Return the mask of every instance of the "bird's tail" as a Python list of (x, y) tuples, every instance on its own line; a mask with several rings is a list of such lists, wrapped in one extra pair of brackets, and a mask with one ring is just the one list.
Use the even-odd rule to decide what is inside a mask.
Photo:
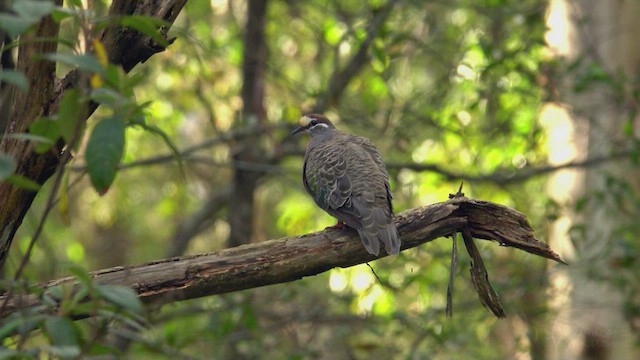
[(392, 220), (390, 223), (378, 228), (375, 232), (370, 229), (358, 229), (358, 232), (365, 248), (370, 253), (377, 256), (380, 250), (380, 244), (382, 244), (388, 254), (395, 255), (399, 253), (401, 242), (399, 234)]

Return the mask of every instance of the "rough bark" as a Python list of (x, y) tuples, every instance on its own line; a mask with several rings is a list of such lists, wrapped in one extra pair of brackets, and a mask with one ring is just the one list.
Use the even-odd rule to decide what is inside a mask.
[[(44, 60), (35, 60), (39, 55), (56, 51), (56, 42), (23, 41), (18, 50), (18, 69), (26, 75), (30, 82), (30, 88), (28, 94), (16, 91), (6, 131), (7, 134), (25, 132), (33, 122), (41, 117), (55, 114), (64, 91), (71, 88), (80, 86), (81, 74), (77, 69), (70, 71), (61, 79), (55, 79), (55, 63)], [(98, 36), (104, 44), (111, 62), (120, 65), (128, 72), (137, 64), (145, 61), (153, 54), (164, 50), (163, 46), (157, 44), (149, 37), (133, 29), (116, 26), (112, 26), (103, 30)], [(61, 149), (66, 145), (60, 140), (51, 151), (41, 154), (35, 153), (33, 143), (14, 139), (3, 138), (0, 144), (0, 152), (13, 156), (17, 163), (16, 173), (42, 184), (53, 174), (59, 162)], [(37, 192), (28, 190), (3, 182), (0, 186), (0, 230), (0, 269), (4, 263), (13, 238)], [(110, 8), (109, 15), (115, 17), (122, 15), (143, 15), (158, 18), (172, 24), (187, 0), (171, 0), (162, 2), (158, 5), (155, 1), (114, 0)], [(55, 39), (59, 29), (58, 23), (46, 16), (38, 25), (36, 32), (22, 36)], [(91, 115), (98, 105), (93, 102), (80, 120), (84, 121)], [(163, 28), (160, 33), (165, 36), (169, 28)], [(63, 2), (59, 0), (55, 2), (59, 5)]]
[[(11, 89), (6, 82), (0, 80), (0, 133), (3, 133), (8, 122), (8, 118), (11, 101)], [(14, 40), (8, 34), (0, 29), (0, 71), (9, 69), (13, 70), (16, 66), (13, 56), (13, 50), (6, 50), (6, 46)], [(0, 0), (0, 12), (7, 12), (10, 8), (9, 0)]]
[[(356, 233), (352, 229), (338, 230), (331, 229), (310, 234), (245, 245), (205, 254), (165, 259), (139, 265), (106, 269), (90, 273), (97, 283), (127, 286), (135, 290), (143, 302), (160, 304), (292, 281), (321, 273), (336, 267), (348, 267), (377, 259), (363, 249)], [(409, 210), (397, 215), (395, 220), (403, 241), (402, 250), (412, 248), (467, 227), (474, 237), (499, 241), (500, 245), (515, 247), (540, 256), (563, 262), (546, 244), (536, 239), (524, 215), (512, 209), (493, 203), (459, 197), (447, 201)], [(40, 302), (35, 298), (15, 296), (5, 308), (4, 316), (14, 311), (17, 307), (32, 306)], [(42, 285), (48, 287), (75, 282), (73, 278), (64, 278)]]
[[(29, 126), (40, 117), (51, 115), (55, 111), (54, 102), (55, 63), (37, 57), (57, 50), (57, 41), (32, 41), (37, 38), (56, 39), (60, 25), (47, 15), (38, 25), (34, 32), (24, 35), (22, 43), (18, 50), (17, 70), (22, 72), (28, 80), (30, 87), (27, 93), (13, 89), (13, 101), (5, 134), (26, 132)], [(17, 187), (4, 182), (0, 184), (0, 250), (0, 269), (2, 267), (13, 237), (36, 194), (35, 191)], [(56, 147), (50, 151), (43, 154), (35, 154), (33, 143), (4, 137), (0, 143), (0, 152), (14, 157), (17, 165), (16, 173), (42, 184), (52, 175), (58, 162), (60, 148)], [(58, 0), (55, 5), (61, 5), (62, 0)]]

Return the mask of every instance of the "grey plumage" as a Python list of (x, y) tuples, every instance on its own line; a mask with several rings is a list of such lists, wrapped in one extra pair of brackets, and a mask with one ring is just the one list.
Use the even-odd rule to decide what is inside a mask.
[(305, 131), (312, 135), (306, 151), (303, 172), (303, 180), (305, 188), (319, 207), (358, 232), (365, 248), (370, 254), (378, 255), (381, 243), (388, 254), (398, 254), (400, 246), (400, 240), (398, 232), (393, 221), (392, 195), (390, 191), (388, 175), (381, 156), (375, 146), (366, 138), (345, 133), (338, 131), (324, 115), (310, 114), (301, 118), (300, 125), (292, 134)]

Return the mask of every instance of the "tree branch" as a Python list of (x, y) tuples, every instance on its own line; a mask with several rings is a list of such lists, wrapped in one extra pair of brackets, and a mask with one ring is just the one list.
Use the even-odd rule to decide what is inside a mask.
[(522, 182), (534, 177), (547, 174), (564, 169), (586, 168), (611, 161), (619, 160), (628, 158), (633, 155), (633, 151), (630, 150), (626, 151), (620, 151), (604, 156), (596, 156), (587, 159), (571, 161), (561, 164), (534, 166), (511, 170), (498, 170), (489, 174), (471, 174), (453, 171), (444, 168), (437, 164), (421, 163), (386, 163), (387, 169), (404, 169), (416, 171), (431, 171), (439, 174), (450, 180), (464, 180), (474, 182), (492, 182), (500, 185), (504, 185)]
[[(110, 268), (91, 273), (93, 280), (99, 283), (127, 286), (135, 290), (143, 302), (160, 304), (298, 280), (304, 277), (316, 275), (336, 267), (348, 267), (377, 259), (367, 253), (353, 230), (332, 230), (245, 245), (205, 254), (158, 260), (140, 265)], [(397, 215), (395, 219), (403, 242), (402, 250), (412, 248), (467, 227), (471, 235), (477, 238), (495, 240), (504, 246), (515, 247), (536, 255), (563, 263), (561, 258), (549, 248), (547, 244), (536, 239), (524, 215), (512, 209), (490, 202), (459, 197), (447, 201), (409, 210)], [(38, 298), (26, 296), (16, 297), (8, 305), (1, 318), (20, 308), (42, 304)], [(57, 285), (74, 283), (75, 279), (70, 277), (49, 282), (42, 287), (48, 288)]]
[(369, 58), (368, 51), (375, 38), (391, 13), (391, 12), (398, 0), (391, 0), (374, 11), (374, 17), (368, 25), (367, 30), (366, 37), (354, 55), (349, 61), (344, 68), (340, 69), (336, 67), (336, 71), (332, 75), (328, 85), (326, 91), (318, 97), (315, 104), (312, 108), (311, 112), (316, 113), (322, 113), (329, 107), (337, 104), (342, 94), (351, 81), (363, 68), (368, 62)]
[[(565, 169), (575, 169), (586, 168), (613, 161), (628, 159), (634, 154), (634, 150), (623, 150), (607, 155), (572, 161), (561, 164), (553, 164), (529, 166), (519, 169), (500, 169), (492, 173), (480, 174), (474, 174), (450, 170), (437, 163), (387, 162), (386, 167), (390, 170), (410, 170), (418, 172), (427, 171), (439, 174), (449, 180), (464, 180), (470, 182), (490, 182), (501, 185), (516, 184), (537, 176), (544, 175)], [(235, 131), (205, 140), (200, 143), (187, 147), (179, 152), (183, 162), (190, 162), (220, 167), (235, 167), (242, 168), (256, 172), (279, 172), (288, 171), (276, 163), (284, 156), (304, 156), (304, 151), (295, 146), (277, 153), (275, 161), (270, 160), (259, 163), (230, 161), (214, 161), (209, 157), (194, 156), (195, 152), (223, 143), (227, 143), (236, 140), (241, 140), (264, 131), (259, 125), (239, 131)], [(125, 169), (146, 166), (163, 164), (175, 161), (177, 156), (173, 153), (168, 153), (137, 160), (123, 164), (118, 168)], [(70, 167), (74, 171), (86, 171), (86, 164), (80, 164)], [(291, 126), (288, 124), (279, 124), (265, 129), (284, 129)]]

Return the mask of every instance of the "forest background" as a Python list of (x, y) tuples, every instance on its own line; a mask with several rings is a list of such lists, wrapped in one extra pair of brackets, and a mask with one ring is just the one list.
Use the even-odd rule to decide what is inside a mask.
[[(73, 316), (88, 309), (78, 302), (51, 313), (24, 313), (5, 318), (0, 325), (3, 355), (35, 357), (42, 353), (65, 358), (110, 354), (117, 357), (349, 359), (355, 358), (598, 359), (640, 357), (640, 264), (638, 176), (638, 68), (640, 53), (636, 43), (638, 1), (525, 0), (439, 1), (388, 0), (352, 1), (167, 1), (160, 5), (147, 1), (1, 1), (2, 55), (0, 125), (5, 135), (0, 146), (0, 211), (4, 288), (11, 293), (24, 290), (24, 283), (33, 284), (74, 274), (94, 298), (92, 318), (75, 321)], [(336, 269), (294, 282), (143, 309), (127, 290), (93, 286), (85, 271), (211, 251), (316, 231), (334, 221), (315, 206), (301, 185), (301, 167), (306, 139), (286, 136), (304, 112), (323, 112), (342, 130), (368, 137), (380, 148), (390, 174), (396, 212), (443, 201), (464, 181), (465, 195), (502, 204), (524, 212), (539, 238), (545, 240), (569, 263), (569, 267), (511, 249), (480, 241), (484, 262), (509, 317), (498, 320), (480, 304), (469, 276), (469, 257), (461, 252), (455, 282), (453, 318), (444, 317), (452, 240), (444, 238), (365, 265)]]

